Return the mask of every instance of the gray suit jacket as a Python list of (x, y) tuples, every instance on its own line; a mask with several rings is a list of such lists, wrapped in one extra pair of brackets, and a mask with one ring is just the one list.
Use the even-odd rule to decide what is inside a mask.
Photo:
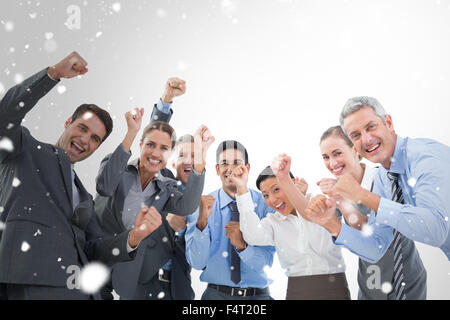
[[(132, 261), (115, 265), (112, 274), (112, 284), (115, 291), (125, 299), (143, 299), (147, 297), (137, 296), (137, 285), (148, 283), (154, 276), (158, 274), (159, 270), (170, 258), (173, 262), (172, 275), (190, 282), (190, 270), (177, 267), (181, 257), (177, 243), (174, 238), (174, 232), (166, 221), (167, 212), (185, 216), (194, 212), (199, 205), (204, 183), (204, 172), (200, 175), (192, 172), (189, 177), (185, 191), (179, 190), (176, 180), (165, 177), (156, 180), (156, 186), (157, 192), (152, 196), (151, 203), (162, 215), (163, 224), (148, 237), (142, 241), (137, 250), (136, 258)], [(126, 231), (122, 219), (122, 214), (125, 198), (138, 173), (135, 167), (127, 164), (131, 154), (127, 152), (119, 145), (114, 152), (103, 159), (96, 181), (98, 195), (95, 200), (96, 205), (95, 209), (104, 231), (112, 235)], [(176, 288), (180, 282), (174, 279), (172, 291), (174, 299), (188, 299), (191, 295), (190, 291), (181, 296)]]
[[(6, 224), (0, 240), (0, 283), (52, 286), (66, 286), (70, 276), (68, 267), (72, 265), (81, 267), (89, 261), (96, 260), (111, 266), (114, 262), (132, 260), (126, 249), (128, 233), (124, 232), (109, 238), (105, 238), (94, 212), (94, 204), (92, 196), (86, 191), (76, 175), (75, 182), (79, 190), (80, 204), (74, 209), (72, 205), (72, 185), (70, 160), (63, 150), (51, 144), (41, 142), (32, 137), (28, 129), (21, 126), (22, 119), (42, 97), (58, 83), (48, 77), (46, 70), (43, 70), (8, 91), (0, 103), (0, 138), (10, 139), (14, 147), (12, 151), (0, 150), (0, 206), (4, 208), (1, 213), (1, 221)], [(121, 251), (117, 256), (112, 254), (114, 247)]]

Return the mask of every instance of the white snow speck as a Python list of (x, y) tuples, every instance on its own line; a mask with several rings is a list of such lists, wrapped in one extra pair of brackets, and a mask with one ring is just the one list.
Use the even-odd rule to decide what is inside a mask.
[(113, 11), (118, 12), (122, 11), (121, 10), (121, 3), (117, 2), (116, 2), (112, 4), (112, 7)]
[(39, 229), (34, 233), (34, 237), (39, 236), (37, 235), (42, 235), (42, 231), (41, 233), (40, 229)]
[(57, 92), (60, 94), (62, 94), (66, 91), (66, 87), (63, 85), (59, 85), (57, 88)]
[(167, 16), (167, 12), (164, 9), (160, 8), (158, 8), (156, 13), (159, 18), (165, 18)]
[(4, 207), (0, 206), (0, 213), (3, 213), (4, 211)]
[(96, 38), (99, 38), (102, 34), (102, 32), (100, 31), (96, 33)]
[(361, 231), (363, 235), (363, 236), (368, 237), (372, 236), (373, 232), (373, 227), (367, 224), (364, 224), (362, 227)]
[(29, 17), (32, 19), (35, 19), (37, 17), (37, 13), (33, 12), (34, 13), (29, 13)]
[(410, 187), (414, 187), (417, 181), (415, 178), (412, 177), (408, 179), (408, 182), (407, 182)]
[(51, 40), (46, 40), (44, 44), (44, 48), (46, 52), (51, 53), (55, 52), (57, 50), (58, 46), (55, 40), (53, 39), (49, 39)]
[(163, 299), (165, 296), (165, 294), (162, 290), (157, 296), (158, 299)]
[(387, 282), (384, 282), (381, 287), (382, 292), (386, 294), (390, 293), (391, 292), (393, 288), (391, 283)]
[(63, 261), (62, 260), (62, 258), (60, 257), (56, 260), (59, 262)]
[(1, 140), (0, 138), (0, 150), (4, 150), (8, 152), (12, 152), (14, 150), (14, 146), (12, 142), (9, 138), (5, 137), (4, 136)]
[(26, 252), (30, 249), (30, 245), (25, 241), (23, 241), (21, 245), (21, 250), (22, 252)]
[(351, 224), (355, 224), (358, 220), (358, 216), (355, 214), (351, 214), (348, 218), (348, 222)]
[(229, 254), (228, 253), (227, 251), (223, 251), (222, 254), (223, 257), (226, 258), (227, 258)]
[(118, 248), (114, 248), (112, 251), (112, 253), (114, 256), (118, 256), (120, 254), (120, 250)]
[(14, 29), (14, 23), (10, 21), (7, 21), (4, 25), (5, 30), (8, 32), (12, 32)]
[(163, 237), (162, 240), (163, 242), (167, 242), (168, 240), (168, 238), (167, 237)]
[(16, 74), (14, 77), (14, 81), (17, 85), (18, 84), (22, 83), (24, 79), (22, 75), (20, 74)]
[(46, 32), (45, 35), (45, 39), (47, 40), (51, 40), (53, 38), (54, 34), (51, 32)]
[(21, 182), (18, 178), (14, 177), (12, 184), (13, 187), (18, 187), (21, 183)]
[(5, 90), (5, 89), (4, 85), (0, 82), (0, 95), (4, 94)]
[(82, 291), (87, 294), (92, 294), (98, 291), (106, 282), (109, 278), (110, 274), (110, 271), (104, 264), (96, 262), (92, 262), (84, 266), (80, 273), (80, 286)]
[(85, 120), (91, 119), (90, 118), (94, 115), (90, 112), (86, 112), (84, 113), (82, 118)]

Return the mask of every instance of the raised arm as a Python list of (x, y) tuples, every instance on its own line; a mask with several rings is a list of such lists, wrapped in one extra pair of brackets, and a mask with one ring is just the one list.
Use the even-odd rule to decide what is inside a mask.
[(289, 175), (291, 163), (291, 158), (285, 154), (280, 154), (279, 156), (275, 157), (271, 164), (271, 168), (275, 175), (279, 184), (292, 204), (299, 213), (303, 215), (304, 212), (308, 204), (308, 200), (305, 196), (294, 183), (294, 182)]
[(183, 192), (178, 194), (174, 192), (175, 196), (171, 197), (167, 203), (165, 209), (169, 212), (179, 215), (188, 215), (195, 211), (199, 206), (204, 184), (206, 159), (207, 152), (209, 148), (214, 141), (215, 140), (210, 131), (206, 126), (202, 125), (196, 131), (194, 135), (194, 170), (192, 170), (189, 176), (186, 188)]
[(235, 168), (231, 174), (231, 178), (237, 188), (236, 200), (240, 217), (240, 221), (239, 225), (245, 242), (251, 245), (274, 245), (273, 236), (273, 230), (266, 218), (260, 219), (254, 209), (254, 204), (252, 200), (251, 195), (247, 188), (248, 180), (248, 169), (245, 165), (240, 165)]
[(169, 123), (173, 112), (171, 108), (171, 104), (173, 103), (173, 99), (184, 94), (186, 90), (186, 82), (178, 77), (173, 77), (168, 79), (165, 85), (164, 91), (159, 101), (154, 105), (150, 119), (150, 122), (157, 121), (161, 121)]
[(0, 162), (10, 156), (12, 157), (17, 155), (22, 151), (21, 130), (21, 123), (26, 114), (35, 106), (37, 102), (51, 90), (58, 82), (62, 78), (70, 78), (87, 72), (86, 66), (87, 64), (85, 60), (75, 51), (54, 66), (45, 69), (32, 76), (10, 89), (7, 92), (0, 102), (0, 137), (5, 141), (12, 146), (12, 150), (0, 150)]
[(96, 178), (96, 191), (102, 196), (112, 196), (120, 182), (122, 176), (126, 169), (128, 161), (131, 155), (131, 147), (134, 140), (140, 129), (144, 112), (143, 108), (140, 109), (136, 108), (125, 113), (125, 117), (127, 125), (127, 131), (122, 142), (113, 153), (108, 155), (102, 160), (98, 174)]

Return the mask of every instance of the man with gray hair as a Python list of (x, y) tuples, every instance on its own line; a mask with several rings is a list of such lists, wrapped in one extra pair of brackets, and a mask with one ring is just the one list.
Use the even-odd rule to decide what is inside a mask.
[[(386, 291), (392, 291), (397, 299), (418, 299), (421, 291), (426, 292), (426, 288), (419, 284), (427, 276), (414, 244), (417, 241), (441, 248), (450, 260), (449, 222), (450, 202), (448, 196), (450, 189), (450, 147), (429, 139), (416, 139), (400, 137), (395, 133), (391, 116), (387, 114), (382, 106), (374, 97), (355, 97), (348, 100), (340, 114), (340, 122), (343, 129), (352, 141), (360, 155), (370, 161), (382, 165), (374, 179), (373, 192), (366, 190), (350, 175), (343, 175), (333, 188), (333, 193), (354, 202), (367, 206), (371, 211), (367, 225), (360, 231), (340, 223), (328, 229), (335, 238), (335, 243), (343, 245), (366, 261), (375, 262), (382, 258), (389, 247), (393, 245), (394, 255), (393, 282), (386, 284)], [(327, 216), (334, 212), (335, 202), (323, 198), (311, 199), (307, 214), (311, 216)]]

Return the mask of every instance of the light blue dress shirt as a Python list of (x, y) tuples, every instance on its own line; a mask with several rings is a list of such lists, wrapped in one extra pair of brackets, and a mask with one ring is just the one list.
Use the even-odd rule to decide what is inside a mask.
[[(273, 255), (276, 249), (272, 246), (254, 246), (248, 245), (246, 249), (238, 253), (241, 260), (241, 281), (237, 285), (232, 282), (230, 278), (231, 273), (230, 268), (230, 240), (226, 236), (225, 225), (231, 220), (231, 211), (228, 205), (233, 200), (222, 188), (211, 193), (215, 200), (207, 225), (202, 232), (196, 226), (199, 210), (192, 214), (192, 218), (189, 219), (185, 235), (186, 243), (186, 254), (187, 260), (192, 267), (199, 270), (203, 270), (199, 280), (209, 283), (234, 287), (247, 288), (265, 288), (272, 282), (263, 271), (266, 266), (270, 267), (273, 262)], [(255, 206), (255, 211), (260, 218), (264, 218), (268, 212), (274, 212), (266, 205), (262, 196), (259, 192), (250, 189), (251, 196)]]
[[(373, 192), (382, 197), (376, 214), (372, 211), (368, 220), (367, 232), (361, 232), (342, 223), (341, 231), (334, 243), (343, 245), (363, 259), (372, 263), (378, 261), (385, 253), (393, 239), (393, 228), (412, 240), (441, 248), (450, 261), (450, 242), (449, 233), (450, 225), (449, 221), (450, 209), (450, 147), (429, 139), (421, 139), (403, 138), (398, 135), (390, 170), (381, 167), (374, 179)], [(391, 200), (391, 183), (387, 175), (387, 171), (399, 174), (399, 183), (402, 190), (405, 204), (401, 204)]]

